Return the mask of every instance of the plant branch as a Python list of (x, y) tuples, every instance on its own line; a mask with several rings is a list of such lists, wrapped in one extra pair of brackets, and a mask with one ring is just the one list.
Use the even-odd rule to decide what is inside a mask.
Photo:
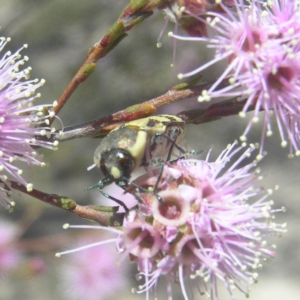
[[(181, 112), (176, 115), (180, 117), (187, 123), (194, 124), (200, 124), (217, 120), (222, 118), (220, 117), (225, 117), (239, 114), (242, 110), (246, 103), (247, 99), (241, 100), (233, 99), (229, 99), (224, 101), (210, 105), (209, 107), (202, 109), (198, 109), (186, 111)], [(248, 111), (251, 111), (255, 109), (255, 104), (253, 104), (248, 107)]]
[(31, 191), (27, 191), (26, 187), (17, 183), (13, 181), (8, 181), (4, 182), (13, 189), (14, 189), (31, 196), (43, 202), (64, 210), (68, 211), (75, 214), (81, 218), (90, 220), (102, 225), (103, 226), (109, 226), (116, 227), (121, 226), (123, 221), (124, 213), (117, 213), (119, 207), (107, 207), (90, 205), (84, 206), (78, 205), (73, 199), (66, 197), (54, 194), (48, 194), (38, 190), (34, 189)]
[[(158, 108), (183, 100), (201, 95), (204, 90), (209, 89), (213, 82), (205, 83), (195, 86), (186, 88), (186, 84), (181, 84), (173, 87), (168, 91), (162, 95), (139, 104), (134, 105), (108, 116), (86, 123), (65, 128), (64, 132), (55, 134), (52, 139), (60, 142), (83, 137), (91, 137), (93, 138), (107, 135), (111, 130), (120, 125), (117, 123), (130, 121), (148, 116), (156, 112)], [(228, 80), (227, 78), (218, 86), (222, 87), (228, 85)]]
[[(101, 40), (95, 45), (90, 48), (88, 54), (87, 58), (70, 82), (58, 100), (57, 105), (52, 109), (56, 116), (80, 84), (83, 82), (92, 74), (96, 67), (96, 62), (101, 58), (107, 55), (113, 48), (117, 46), (120, 41), (127, 36), (126, 32), (130, 30), (135, 26), (153, 14), (153, 10), (163, 6), (168, 0), (131, 0), (129, 4), (120, 15), (118, 19), (108, 30)], [(52, 124), (54, 117), (50, 121)]]

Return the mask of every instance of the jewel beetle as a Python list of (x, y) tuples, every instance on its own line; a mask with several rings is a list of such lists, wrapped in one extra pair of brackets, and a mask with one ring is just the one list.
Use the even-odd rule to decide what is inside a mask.
[(175, 147), (182, 153), (186, 152), (177, 145), (182, 139), (185, 129), (185, 123), (180, 117), (166, 114), (152, 116), (128, 122), (119, 126), (113, 130), (106, 136), (102, 140), (96, 150), (94, 156), (94, 163), (100, 170), (105, 177), (96, 184), (87, 189), (98, 187), (100, 191), (107, 185), (113, 182), (122, 187), (127, 186), (129, 182), (132, 172), (141, 166), (147, 166), (151, 165), (152, 161), (156, 159), (160, 159), (164, 161), (169, 161), (173, 153)]

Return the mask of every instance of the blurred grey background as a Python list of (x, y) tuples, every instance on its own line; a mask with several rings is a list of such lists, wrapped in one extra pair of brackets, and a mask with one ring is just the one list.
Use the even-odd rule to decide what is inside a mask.
[[(51, 103), (58, 98), (85, 59), (88, 49), (100, 39), (106, 31), (115, 21), (127, 2), (123, 0), (118, 1), (92, 0), (79, 1), (67, 0), (1, 0), (0, 5), (0, 15), (1, 35), (13, 38), (5, 50), (17, 50), (23, 43), (28, 43), (30, 47), (21, 53), (30, 57), (29, 64), (33, 69), (30, 78), (45, 78), (47, 83), (39, 90), (42, 94), (41, 103)], [(59, 115), (66, 126), (78, 124), (92, 120), (162, 94), (178, 82), (176, 75), (180, 72), (189, 71), (211, 56), (199, 43), (193, 42), (186, 43), (177, 42), (176, 66), (171, 68), (173, 48), (173, 40), (167, 37), (167, 32), (173, 30), (173, 24), (169, 24), (162, 40), (162, 48), (156, 49), (157, 38), (164, 24), (164, 16), (159, 12), (128, 32), (129, 36), (122, 41), (108, 56), (98, 62), (97, 68), (90, 78), (78, 88)], [(298, 299), (300, 292), (300, 252), (299, 225), (300, 208), (299, 185), (299, 157), (292, 160), (287, 159), (287, 149), (281, 149), (278, 135), (274, 134), (266, 143), (267, 156), (261, 164), (262, 174), (266, 175), (264, 182), (265, 187), (272, 188), (279, 183), (280, 189), (272, 195), (278, 207), (285, 206), (288, 212), (277, 217), (278, 222), (288, 222), (288, 233), (281, 239), (276, 239), (277, 249), (277, 257), (260, 272), (259, 283), (251, 288), (251, 299), (264, 300)], [(45, 160), (50, 166), (43, 169), (36, 169), (30, 175), (36, 188), (46, 192), (67, 195), (82, 204), (88, 204), (98, 197), (98, 191), (87, 192), (85, 188), (99, 180), (101, 174), (97, 169), (87, 172), (87, 167), (93, 163), (93, 153), (100, 140), (90, 139), (79, 139), (60, 144), (58, 152), (44, 151)], [(0, 281), (0, 300), (13, 300), (64, 299), (57, 288), (58, 282), (57, 276), (60, 262), (53, 257), (55, 250), (44, 253), (49, 261), (46, 276), (25, 280), (12, 276)], [(188, 125), (186, 139), (190, 149), (207, 151), (210, 147), (215, 148), (211, 157), (215, 158), (225, 146), (239, 137), (246, 126), (245, 120), (240, 120), (237, 116), (198, 126)], [(38, 207), (42, 212), (26, 232), (24, 238), (38, 239), (42, 237), (61, 234), (63, 223), (88, 224), (77, 217), (20, 195), (15, 211), (11, 215), (1, 209), (0, 216), (16, 220), (22, 216), (27, 206)], [(197, 106), (197, 100), (193, 99), (165, 109), (164, 112), (176, 113)], [(250, 142), (260, 142), (260, 128), (258, 124), (249, 137)], [(218, 70), (212, 68), (205, 80), (210, 80), (218, 76)], [(144, 294), (133, 299), (145, 299)], [(124, 299), (130, 299), (128, 295), (124, 291)], [(220, 299), (226, 300), (231, 298), (227, 295)], [(239, 299), (244, 299), (243, 295), (239, 294)]]

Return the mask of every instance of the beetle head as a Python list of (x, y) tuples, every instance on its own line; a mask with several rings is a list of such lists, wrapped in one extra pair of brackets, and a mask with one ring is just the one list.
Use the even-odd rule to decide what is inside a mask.
[(101, 154), (100, 165), (100, 169), (105, 177), (110, 179), (115, 182), (119, 185), (125, 185), (128, 180), (131, 176), (131, 173), (135, 167), (135, 161), (131, 154), (127, 150), (123, 149), (112, 149), (109, 151), (107, 151)]

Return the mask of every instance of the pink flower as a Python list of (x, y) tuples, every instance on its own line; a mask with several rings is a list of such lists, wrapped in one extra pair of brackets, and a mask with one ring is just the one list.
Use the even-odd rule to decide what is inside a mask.
[[(202, 36), (207, 36), (207, 27), (206, 22), (201, 19), (202, 18), (197, 18), (197, 15), (205, 16), (207, 12), (216, 11), (222, 13), (223, 9), (221, 5), (215, 1), (207, 0), (208, 1), (190, 0), (173, 0), (163, 6), (163, 10), (167, 17), (167, 21), (170, 20), (179, 25), (186, 31), (188, 35), (201, 37)], [(222, 5), (226, 5), (233, 6), (232, 0), (224, 0)], [(177, 32), (177, 25), (176, 27), (175, 27)]]
[[(268, 247), (265, 239), (274, 235), (281, 235), (285, 230), (285, 225), (280, 225), (273, 222), (273, 214), (281, 210), (272, 209), (273, 202), (267, 199), (271, 192), (257, 186), (258, 180), (254, 170), (256, 162), (245, 164), (244, 160), (251, 156), (254, 146), (239, 154), (243, 148), (236, 148), (234, 143), (223, 151), (215, 162), (211, 162), (192, 159), (182, 159), (172, 164), (166, 163), (158, 188), (157, 193), (146, 194), (138, 192), (138, 197), (144, 201), (138, 209), (132, 210), (125, 220), (117, 244), (123, 255), (130, 254), (131, 260), (136, 261), (139, 272), (138, 278), (144, 280), (134, 292), (139, 293), (146, 293), (148, 300), (150, 290), (155, 290), (162, 275), (166, 278), (168, 299), (172, 299), (172, 287), (173, 283), (179, 283), (184, 299), (189, 299), (186, 287), (193, 282), (201, 292), (205, 291), (208, 296), (218, 299), (218, 282), (222, 282), (230, 294), (235, 286), (247, 296), (249, 284), (256, 282), (257, 270), (264, 260), (275, 256), (275, 252)], [(161, 170), (157, 170), (155, 175), (151, 179), (144, 175), (137, 179), (135, 183), (145, 188), (149, 187), (149, 183), (157, 180)], [(157, 194), (162, 198), (163, 202), (159, 202)]]
[[(119, 263), (129, 256), (132, 262), (136, 262), (139, 273), (135, 277), (141, 281), (138, 288), (132, 291), (138, 293), (146, 293), (147, 300), (151, 291), (157, 298), (156, 291), (160, 277), (165, 277), (168, 299), (172, 300), (172, 286), (179, 283), (184, 300), (190, 299), (185, 285), (195, 284), (201, 294), (206, 293), (209, 297), (218, 299), (218, 284), (223, 283), (231, 296), (232, 289), (237, 288), (248, 296), (249, 285), (257, 281), (257, 271), (264, 261), (275, 256), (272, 246), (267, 246), (267, 238), (285, 233), (285, 224), (274, 224), (274, 213), (281, 211), (272, 208), (273, 202), (267, 198), (273, 192), (257, 186), (259, 179), (255, 173), (256, 161), (246, 163), (256, 147), (252, 145), (249, 149), (236, 148), (234, 144), (228, 146), (213, 163), (207, 160), (180, 159), (172, 163), (165, 163), (163, 171), (159, 168), (152, 171), (151, 178), (146, 173), (135, 180), (136, 185), (143, 187), (141, 191), (137, 190), (133, 192), (141, 203), (126, 214), (122, 227), (114, 228), (99, 226), (64, 226), (74, 228), (99, 229), (116, 234), (115, 238), (101, 241), (57, 254), (57, 256), (83, 250), (78, 257), (73, 257), (69, 269), (66, 284), (78, 298), (89, 295), (93, 299), (93, 294), (106, 293), (99, 285), (103, 281), (101, 268), (110, 270), (111, 282), (119, 282), (115, 277), (118, 272), (112, 268), (112, 261)], [(107, 251), (106, 246), (114, 242), (121, 257), (116, 258), (117, 252)], [(141, 192), (148, 188), (152, 190), (157, 183), (157, 191), (146, 193)], [(100, 259), (105, 257), (105, 263)], [(108, 258), (110, 254), (115, 258)]]
[[(9, 179), (14, 180), (27, 187), (28, 191), (32, 190), (32, 183), (27, 182), (22, 176), (23, 170), (15, 162), (22, 162), (28, 165), (34, 165), (43, 166), (46, 164), (42, 161), (42, 157), (37, 154), (36, 149), (40, 147), (51, 149), (55, 149), (57, 143), (46, 141), (52, 133), (52, 129), (46, 124), (49, 124), (47, 108), (50, 105), (42, 105), (34, 106), (34, 99), (41, 96), (34, 91), (44, 84), (45, 80), (28, 80), (31, 67), (20, 69), (28, 59), (28, 57), (22, 57), (20, 53), (22, 49), (27, 48), (27, 45), (25, 45), (13, 54), (9, 51), (5, 52), (0, 59), (0, 144), (0, 172), (2, 184), (0, 186), (0, 203), (10, 206), (15, 204), (9, 199), (10, 193), (10, 187), (6, 180)], [(7, 43), (11, 39), (0, 38), (0, 51), (2, 51)]]
[[(66, 298), (73, 300), (79, 299), (94, 300), (108, 299), (110, 297), (116, 296), (118, 292), (126, 287), (128, 267), (125, 263), (120, 264), (118, 263), (119, 255), (114, 246), (111, 243), (110, 245), (91, 247), (84, 251), (76, 252), (69, 256), (62, 266), (61, 273), (61, 285), (62, 291)], [(92, 238), (83, 238), (77, 243), (80, 245), (90, 244), (96, 240), (95, 236)]]
[[(215, 58), (191, 72), (184, 74), (179, 74), (179, 78), (190, 76), (202, 71), (222, 60), (227, 60), (228, 64), (222, 74), (210, 88), (204, 91), (198, 100), (201, 102), (210, 100), (218, 97), (246, 99), (246, 103), (239, 116), (244, 117), (250, 106), (254, 106), (254, 115), (241, 137), (241, 141), (246, 141), (247, 136), (253, 124), (258, 122), (262, 110), (263, 112), (263, 121), (261, 142), (259, 159), (262, 157), (265, 137), (272, 135), (273, 131), (271, 121), (274, 114), (281, 139), (281, 145), (284, 147), (290, 144), (290, 155), (300, 155), (299, 136), (295, 136), (296, 132), (293, 119), (299, 122), (300, 116), (300, 56), (299, 52), (300, 46), (300, 29), (299, 6), (297, 1), (278, 0), (270, 2), (252, 1), (249, 7), (245, 6), (244, 1), (236, 0), (235, 5), (236, 11), (232, 11), (226, 6), (221, 4), (227, 15), (214, 12), (207, 13), (206, 22), (215, 31), (211, 37), (186, 37), (186, 38), (170, 34), (178, 39), (200, 41), (206, 42), (208, 48), (216, 49)], [(229, 83), (224, 87), (227, 76), (230, 76)]]
[(0, 276), (3, 276), (7, 274), (7, 272), (11, 271), (18, 267), (21, 261), (22, 255), (19, 250), (17, 246), (17, 242), (19, 235), (19, 231), (16, 225), (10, 222), (1, 219), (0, 226)]

